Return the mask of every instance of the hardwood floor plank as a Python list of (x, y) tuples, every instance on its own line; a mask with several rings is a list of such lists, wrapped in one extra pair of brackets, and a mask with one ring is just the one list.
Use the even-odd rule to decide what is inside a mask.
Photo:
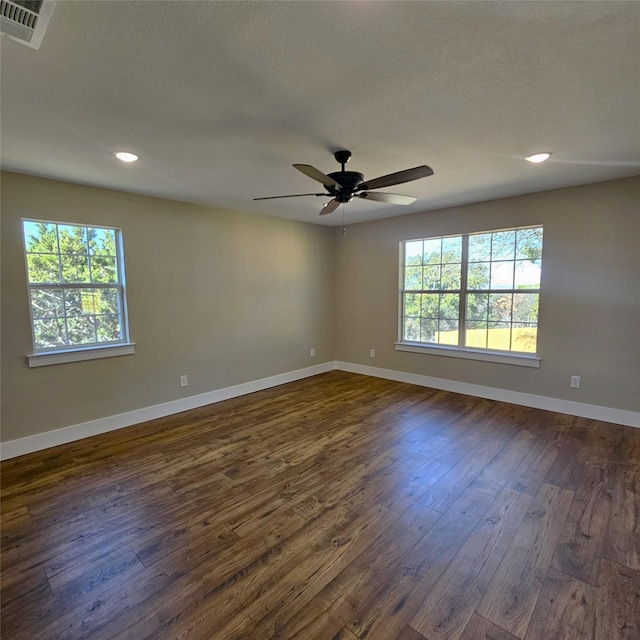
[(396, 636), (395, 640), (427, 640), (424, 636), (408, 626), (407, 626)]
[(132, 577), (144, 573), (145, 568), (139, 560), (134, 552), (128, 549), (122, 549), (118, 553), (109, 555), (77, 577), (57, 587), (51, 585), (57, 600), (66, 609), (66, 603), (72, 603), (75, 607), (79, 603), (92, 598), (95, 594), (119, 584)]
[(458, 640), (469, 622), (480, 600), (521, 523), (532, 501), (532, 497), (510, 490), (504, 490), (483, 516), (460, 550), (423, 601), (409, 625), (431, 640)]
[(552, 640), (559, 637), (601, 640), (637, 640), (639, 621), (640, 430), (339, 371), (332, 372), (82, 440), (0, 463), (1, 561), (0, 594), (2, 634), (10, 640), (263, 640)]
[(551, 565), (558, 570), (583, 582), (597, 586), (600, 558), (608, 527), (612, 502), (609, 487), (608, 470), (586, 464), (583, 481), (577, 489), (562, 532), (555, 550)]
[(504, 446), (504, 442), (493, 440), (486, 441), (482, 440), (461, 460), (436, 482), (420, 499), (421, 503), (437, 511), (444, 512), (449, 508), (482, 470), (496, 455)]
[(494, 576), (489, 584), (477, 609), (478, 613), (519, 638), (524, 638), (539, 595), (544, 577), (573, 498), (573, 492), (550, 485), (543, 485), (536, 496)]
[(424, 462), (412, 474), (380, 496), (379, 502), (399, 513), (403, 512), (418, 501), (448, 472), (471, 450), (476, 443), (474, 439), (463, 437), (452, 442), (446, 439), (438, 438), (435, 448), (428, 453)]
[(536, 439), (534, 434), (525, 430), (517, 432), (473, 480), (469, 486), (490, 495), (497, 496), (504, 487), (511, 476), (529, 453)]
[(551, 568), (547, 572), (532, 621), (525, 636), (526, 640), (542, 638), (549, 640), (593, 640), (594, 632), (596, 605), (598, 597), (597, 588), (575, 579)]
[(614, 562), (624, 565), (636, 571), (640, 571), (640, 465), (625, 464), (610, 465), (608, 477), (609, 481), (608, 491), (611, 495), (611, 506), (606, 534), (603, 545), (603, 556)]
[(529, 453), (518, 467), (506, 485), (515, 490), (534, 496), (542, 484), (548, 471), (553, 464), (558, 454), (558, 434), (554, 432), (547, 432), (543, 436), (536, 439)]
[(384, 591), (384, 597), (379, 593), (370, 598), (353, 613), (349, 628), (362, 639), (381, 638), (392, 638), (400, 632), (414, 615), (421, 603), (463, 544), (482, 516), (493, 502), (493, 498), (472, 490), (466, 490), (463, 494), (406, 556), (389, 581)]
[(600, 586), (598, 590), (595, 620), (595, 640), (637, 640), (640, 636), (640, 572), (627, 568), (603, 558), (600, 571)]
[[(313, 535), (299, 538), (304, 557), (298, 557), (297, 544), (286, 545), (264, 565), (255, 568), (246, 578), (242, 577), (216, 599), (217, 603), (210, 601), (208, 608), (217, 618), (223, 606), (243, 613), (225, 625), (215, 624), (216, 632), (229, 639), (245, 637), (248, 632), (269, 637), (275, 633), (280, 623), (278, 616), (284, 610), (288, 616), (315, 597), (318, 592), (337, 575), (398, 518), (397, 514), (380, 505), (327, 528), (325, 534), (318, 539), (315, 533), (319, 530), (313, 526)], [(203, 623), (202, 613), (198, 612), (193, 624), (198, 625)], [(205, 576), (205, 581), (209, 583), (212, 577)], [(277, 569), (273, 569), (273, 562), (277, 562)]]
[[(475, 613), (472, 617), (460, 639), (461, 640), (516, 640), (516, 637), (486, 619)], [(538, 640), (545, 640), (544, 636)]]
[(293, 616), (285, 611), (278, 626), (278, 637), (282, 640), (296, 638), (321, 639), (327, 637), (327, 624), (341, 626), (350, 622), (353, 612), (380, 593), (384, 591), (389, 581), (396, 575), (403, 558), (431, 529), (441, 516), (441, 514), (416, 503), (403, 514), (352, 562), (322, 589), (310, 602)]

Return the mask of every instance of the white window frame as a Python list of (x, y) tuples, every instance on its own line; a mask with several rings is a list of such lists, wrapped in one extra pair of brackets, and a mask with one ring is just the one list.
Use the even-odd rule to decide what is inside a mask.
[[(134, 354), (136, 345), (130, 341), (129, 330), (122, 229), (105, 225), (30, 218), (23, 218), (20, 222), (24, 256), (33, 352), (27, 355), (28, 367), (35, 367)], [(24, 222), (29, 222), (60, 226), (71, 226), (84, 228), (103, 229), (115, 232), (116, 264), (118, 278), (116, 283), (63, 283), (61, 277), (58, 283), (31, 283), (29, 279), (28, 254), (24, 226)], [(118, 290), (121, 330), (121, 337), (118, 341), (88, 343), (79, 345), (70, 345), (42, 348), (37, 347), (31, 295), (31, 290), (42, 289), (63, 290), (80, 288), (85, 289), (98, 289), (109, 288)], [(59, 245), (57, 254), (61, 256)]]
[[(399, 245), (399, 258), (398, 339), (394, 346), (397, 351), (401, 351), (475, 360), (536, 368), (540, 367), (541, 359), (537, 354), (538, 342), (536, 335), (536, 353), (523, 352), (470, 347), (464, 346), (465, 326), (467, 321), (466, 314), (466, 302), (467, 294), (497, 292), (506, 294), (521, 293), (536, 293), (540, 296), (541, 286), (537, 289), (521, 289), (479, 290), (467, 288), (469, 236), (475, 235), (534, 228), (543, 228), (542, 223), (502, 229), (490, 229), (485, 231), (471, 232), (402, 240)], [(404, 295), (407, 291), (405, 287), (405, 270), (406, 266), (405, 245), (410, 242), (431, 240), (445, 238), (461, 238), (462, 244), (460, 289), (447, 290), (416, 290), (412, 293), (453, 293), (459, 295), (458, 336), (458, 345), (454, 345), (409, 341), (404, 339)]]

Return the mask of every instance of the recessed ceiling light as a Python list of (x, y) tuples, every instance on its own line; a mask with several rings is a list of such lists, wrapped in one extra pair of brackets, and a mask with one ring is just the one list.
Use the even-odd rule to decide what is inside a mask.
[(122, 152), (114, 152), (115, 157), (124, 162), (128, 163), (133, 162), (138, 160), (138, 156), (134, 154), (129, 152), (125, 152), (121, 151)]
[(532, 163), (540, 163), (546, 161), (552, 154), (549, 152), (539, 152), (541, 153), (536, 153), (525, 157), (525, 160)]

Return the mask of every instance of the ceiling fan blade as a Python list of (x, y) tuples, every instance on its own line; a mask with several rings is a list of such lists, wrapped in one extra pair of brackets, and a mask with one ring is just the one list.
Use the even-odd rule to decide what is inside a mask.
[(357, 194), (357, 197), (375, 201), (398, 205), (408, 205), (416, 201), (416, 197), (390, 193), (380, 192), (364, 192)]
[(379, 177), (375, 179), (366, 181), (358, 186), (358, 190), (367, 190), (380, 188), (408, 182), (433, 175), (433, 170), (425, 165)]
[(293, 164), (294, 169), (295, 168), (307, 176), (321, 183), (327, 187), (333, 187), (340, 188), (341, 186), (337, 181), (312, 166), (304, 164)]
[(300, 194), (286, 195), (277, 196), (263, 197), (255, 198), (252, 200), (265, 200), (269, 199), (290, 198), (294, 197), (313, 196), (322, 196), (326, 197), (331, 194), (323, 193), (308, 193), (304, 194)]
[(320, 215), (324, 215), (329, 214), (336, 210), (339, 206), (340, 204), (337, 199), (332, 199), (324, 205), (323, 209), (321, 210)]

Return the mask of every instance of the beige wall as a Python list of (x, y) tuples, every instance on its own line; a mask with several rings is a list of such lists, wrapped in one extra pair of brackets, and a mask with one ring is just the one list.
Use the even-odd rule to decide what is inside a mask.
[[(287, 372), (333, 360), (332, 232), (328, 228), (42, 179), (11, 173), (2, 173), (2, 441), (7, 441)], [(20, 226), (21, 217), (28, 217), (120, 227), (123, 231), (131, 338), (137, 345), (135, 355), (28, 369), (24, 357), (32, 350), (26, 281)], [(181, 390), (178, 383), (180, 374), (189, 375), (189, 386)], [(316, 358), (309, 359), (309, 348), (316, 348)]]
[[(2, 442), (336, 360), (632, 411), (640, 411), (640, 178), (632, 178), (354, 225), (343, 235), (340, 230), (59, 182), (10, 173), (2, 173)], [(399, 241), (413, 238), (475, 231), (544, 223), (544, 257), (539, 336), (540, 369), (536, 369), (394, 351), (398, 321)], [(32, 350), (20, 221), (24, 217), (116, 226), (123, 229), (131, 336), (137, 346), (136, 355), (28, 369), (24, 356)], [(569, 375), (582, 375), (582, 389), (569, 389)], [(181, 389), (177, 382), (179, 374), (189, 375), (189, 387)], [(317, 358), (309, 359), (309, 348), (315, 347)], [(369, 358), (369, 348), (376, 348), (376, 359)]]
[[(631, 411), (640, 411), (640, 177), (626, 179), (540, 193), (355, 225), (343, 236), (341, 230), (335, 230), (336, 360)], [(399, 241), (410, 239), (535, 224), (544, 224), (542, 292), (540, 301), (539, 354), (543, 360), (539, 369), (395, 351), (398, 329)], [(568, 388), (570, 375), (582, 375), (582, 388), (578, 390)], [(376, 348), (376, 359), (369, 358), (369, 349)]]

